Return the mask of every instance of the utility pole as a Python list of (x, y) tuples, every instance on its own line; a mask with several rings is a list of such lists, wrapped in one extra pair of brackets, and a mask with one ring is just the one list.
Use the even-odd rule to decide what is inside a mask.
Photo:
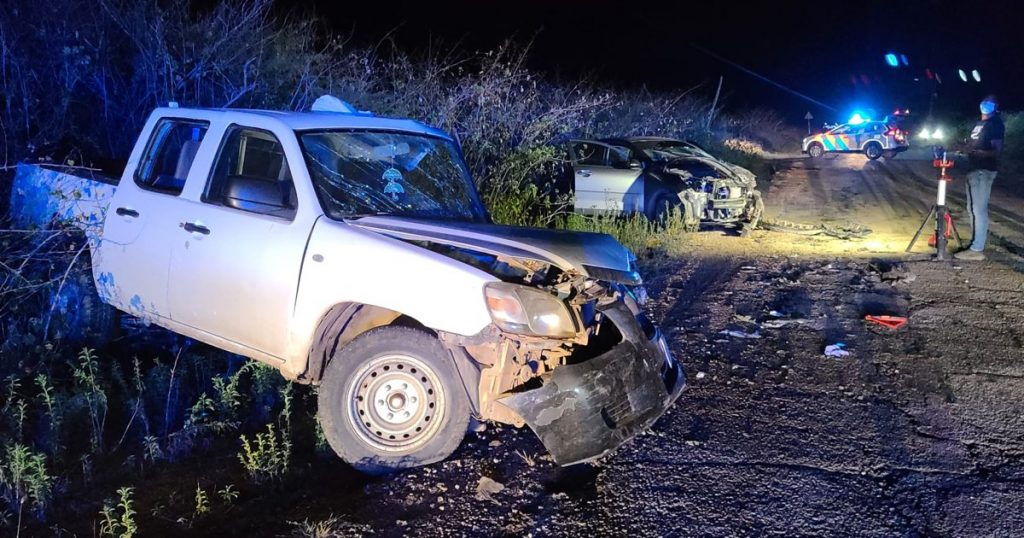
[(710, 132), (715, 111), (722, 87), (724, 79), (724, 76), (720, 76), (720, 78), (715, 95), (712, 106), (709, 112), (708, 117), (706, 129)]

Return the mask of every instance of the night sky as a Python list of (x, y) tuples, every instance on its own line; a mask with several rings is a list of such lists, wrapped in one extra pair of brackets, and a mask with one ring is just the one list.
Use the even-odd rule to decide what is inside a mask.
[[(314, 0), (301, 8), (282, 1), (281, 9), (313, 10), (340, 33), (353, 35), (357, 43), (372, 44), (390, 35), (402, 49), (413, 52), (430, 43), (456, 45), (468, 51), (493, 49), (509, 36), (524, 43), (532, 40), (531, 66), (557, 77), (585, 76), (606, 85), (681, 91), (700, 85), (699, 92), (711, 96), (721, 75), (729, 107), (765, 106), (777, 109), (798, 124), (807, 110), (823, 121), (843, 119), (854, 108), (874, 109), (881, 116), (895, 107), (910, 107), (926, 112), (933, 87), (938, 89), (935, 114), (975, 113), (978, 99), (988, 92), (998, 93), (1005, 108), (1019, 108), (1021, 100), (1016, 91), (1024, 81), (1024, 61), (1019, 60), (1020, 40), (1012, 38), (1020, 21), (1019, 8), (1011, 1), (769, 2), (687, 2), (535, 1), (501, 2), (471, 1), (413, 1), (339, 2), (335, 0)], [(831, 111), (764, 82), (698, 49), (703, 48), (836, 109)], [(888, 51), (907, 55), (909, 67), (889, 68), (883, 58)], [(957, 68), (979, 69), (983, 83), (960, 81)], [(943, 85), (927, 79), (925, 67), (940, 75)]]

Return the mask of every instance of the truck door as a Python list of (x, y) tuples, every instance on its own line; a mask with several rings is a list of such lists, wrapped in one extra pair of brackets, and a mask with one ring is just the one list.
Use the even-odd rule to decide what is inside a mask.
[(642, 170), (630, 168), (630, 151), (626, 148), (590, 141), (574, 141), (571, 146), (574, 172), (575, 210), (580, 213), (629, 212), (643, 211), (643, 185), (640, 177)]
[(102, 238), (94, 255), (94, 275), (99, 293), (103, 299), (118, 308), (146, 320), (157, 322), (170, 316), (167, 301), (168, 271), (172, 245), (170, 238), (177, 226), (176, 217), (182, 203), (180, 196), (200, 145), (209, 127), (208, 122), (186, 119), (164, 118), (155, 123), (150, 139), (130, 180), (124, 177), (112, 197), (104, 223)]
[(183, 201), (180, 228), (173, 232), (173, 255), (170, 265), (170, 310), (173, 321), (276, 357), (284, 357), (291, 317), (309, 228), (293, 223), (298, 205), (288, 159), (278, 137), (266, 130), (233, 125), (228, 127), (201, 195)]

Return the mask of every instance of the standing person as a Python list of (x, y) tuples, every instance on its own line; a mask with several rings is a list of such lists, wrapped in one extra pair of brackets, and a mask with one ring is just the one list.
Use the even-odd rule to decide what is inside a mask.
[(988, 204), (993, 183), (996, 177), (999, 165), (999, 157), (1003, 147), (1005, 128), (998, 111), (998, 104), (995, 96), (990, 95), (982, 100), (980, 105), (981, 119), (972, 130), (968, 143), (967, 204), (972, 226), (972, 240), (969, 248), (954, 255), (954, 258), (962, 260), (985, 260), (984, 250), (988, 233)]

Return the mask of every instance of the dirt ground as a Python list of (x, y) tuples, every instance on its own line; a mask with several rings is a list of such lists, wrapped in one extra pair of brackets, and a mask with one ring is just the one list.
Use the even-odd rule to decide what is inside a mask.
[[(957, 264), (928, 261), (924, 245), (908, 257), (901, 253), (929, 206), (931, 193), (921, 162), (866, 163), (856, 156), (819, 161), (783, 160), (766, 196), (769, 214), (807, 223), (848, 220), (871, 226), (877, 232), (859, 241), (758, 231), (750, 238), (733, 237), (730, 231), (708, 230), (687, 239), (689, 254), (645, 260), (652, 310), (686, 369), (690, 387), (655, 427), (598, 464), (556, 468), (530, 431), (493, 427), (469, 436), (453, 457), (442, 463), (385, 478), (364, 478), (333, 457), (314, 458), (299, 465), (282, 484), (244, 487), (236, 504), (196, 522), (189, 531), (164, 515), (187, 503), (192, 484), (243, 483), (233, 451), (212, 449), (197, 461), (157, 469), (138, 490), (142, 535), (285, 536), (297, 529), (290, 522), (330, 520), (336, 535), (431, 536), (1021, 536), (1024, 521), (1024, 263), (1014, 252), (1014, 220), (1001, 217), (990, 261)], [(895, 331), (865, 322), (866, 314), (906, 315), (909, 324)], [(825, 346), (842, 342), (850, 355), (838, 358), (823, 356)], [(481, 481), (501, 484), (481, 493)], [(180, 486), (182, 497), (167, 496)]]

